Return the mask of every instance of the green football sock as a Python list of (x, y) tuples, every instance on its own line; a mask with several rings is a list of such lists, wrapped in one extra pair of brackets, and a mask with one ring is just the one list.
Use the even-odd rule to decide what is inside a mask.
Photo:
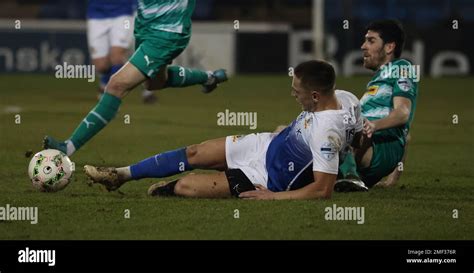
[(118, 110), (122, 100), (106, 92), (105, 91), (101, 98), (96, 106), (85, 118), (76, 129), (73, 133), (70, 139), (74, 146), (75, 150), (77, 150), (87, 142), (101, 130), (114, 118)]
[(354, 156), (352, 151), (348, 152), (342, 163), (341, 165), (340, 163), (339, 170), (338, 179), (345, 178), (356, 178), (360, 179), (360, 177), (358, 173), (357, 172), (357, 167)]
[(193, 69), (177, 66), (170, 66), (167, 68), (168, 74), (168, 78), (165, 87), (183, 87), (198, 84), (204, 84), (208, 81), (209, 77), (208, 73), (205, 71), (197, 69)]

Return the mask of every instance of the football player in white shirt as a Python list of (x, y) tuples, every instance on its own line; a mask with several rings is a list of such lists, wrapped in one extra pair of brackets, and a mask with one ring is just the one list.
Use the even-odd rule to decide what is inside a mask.
[(105, 185), (108, 190), (116, 190), (127, 181), (145, 178), (157, 178), (166, 177), (194, 169), (212, 169), (221, 171), (216, 173), (196, 174), (192, 173), (169, 183), (157, 183), (149, 188), (148, 193), (153, 196), (166, 196), (175, 195), (188, 197), (223, 198), (232, 196), (251, 199), (307, 199), (330, 198), (335, 184), (341, 153), (358, 138), (362, 130), (362, 123), (359, 100), (349, 92), (335, 89), (335, 71), (328, 62), (314, 60), (302, 63), (295, 68), (291, 94), (302, 107), (303, 111), (289, 126), (279, 133), (263, 133), (240, 136), (232, 136), (211, 140), (195, 145), (155, 155), (136, 164), (122, 168), (85, 166), (85, 172), (93, 182)]

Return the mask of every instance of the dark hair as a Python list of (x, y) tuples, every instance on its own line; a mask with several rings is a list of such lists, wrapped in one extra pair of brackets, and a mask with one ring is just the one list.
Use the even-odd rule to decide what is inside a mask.
[(372, 22), (366, 27), (366, 32), (370, 30), (379, 33), (380, 36), (384, 43), (388, 43), (395, 42), (395, 49), (394, 54), (395, 58), (400, 58), (401, 54), (404, 47), (405, 39), (405, 33), (403, 27), (399, 21), (390, 19), (385, 20), (381, 20)]
[(303, 87), (311, 91), (319, 91), (325, 94), (329, 94), (330, 92), (334, 90), (335, 80), (335, 71), (332, 65), (324, 61), (318, 60), (312, 60), (301, 63), (295, 68), (294, 73), (297, 78), (300, 79)]

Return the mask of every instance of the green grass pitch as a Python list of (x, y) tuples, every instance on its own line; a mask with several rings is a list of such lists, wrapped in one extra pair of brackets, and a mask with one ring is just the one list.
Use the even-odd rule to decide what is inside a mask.
[[(373, 189), (366, 193), (335, 193), (331, 200), (291, 201), (247, 201), (235, 199), (221, 200), (169, 198), (151, 198), (146, 195), (147, 187), (158, 180), (148, 179), (129, 183), (121, 189), (122, 194), (116, 192), (108, 193), (99, 186), (88, 187), (82, 168), (84, 164), (121, 166), (130, 164), (157, 153), (210, 139), (228, 135), (270, 131), (280, 124), (290, 123), (301, 110), (290, 94), (290, 78), (283, 76), (235, 76), (213, 93), (206, 95), (198, 91), (199, 87), (163, 90), (159, 92), (159, 105), (142, 105), (137, 89), (126, 98), (116, 119), (104, 130), (72, 157), (77, 167), (72, 183), (63, 191), (56, 193), (40, 193), (33, 189), (27, 175), (28, 158), (24, 157), (27, 150), (40, 151), (43, 136), (49, 134), (58, 138), (66, 138), (96, 102), (96, 85), (85, 80), (59, 80), (50, 75), (1, 75), (0, 80), (0, 206), (37, 206), (39, 210), (39, 222), (35, 226), (26, 221), (0, 221), (0, 239), (318, 239), (456, 239), (474, 239), (473, 136), (474, 115), (473, 106), (473, 78), (422, 79), (415, 118), (411, 131), (412, 137), (402, 179), (398, 185), (389, 189)], [(225, 110), (258, 112), (258, 128), (254, 131), (246, 127), (229, 127), (217, 126), (217, 113)], [(325, 208), (334, 205), (341, 206), (364, 206), (366, 223), (359, 225), (354, 221), (328, 221), (324, 220)], [(338, 88), (351, 90), (361, 97), (368, 77), (338, 78)], [(15, 113), (7, 110), (12, 106), (21, 107), (21, 124), (15, 124)], [(124, 117), (130, 114), (130, 124), (124, 124)], [(453, 115), (458, 115), (458, 124), (453, 124)], [(127, 208), (130, 212), (130, 219), (124, 218)], [(458, 210), (458, 218), (453, 218), (453, 210)], [(239, 218), (234, 218), (235, 210), (239, 210)]]

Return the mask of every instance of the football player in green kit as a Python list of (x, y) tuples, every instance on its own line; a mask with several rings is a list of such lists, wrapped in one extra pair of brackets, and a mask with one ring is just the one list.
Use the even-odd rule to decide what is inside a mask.
[(70, 156), (104, 128), (115, 116), (124, 97), (137, 86), (144, 83), (147, 90), (156, 90), (171, 87), (183, 87), (198, 84), (202, 85), (204, 94), (214, 90), (219, 83), (228, 80), (224, 69), (213, 71), (205, 71), (177, 66), (168, 66), (188, 45), (191, 35), (191, 18), (195, 5), (195, 0), (139, 0), (134, 32), (136, 44), (136, 50), (127, 63), (116, 73), (112, 76), (101, 99), (82, 121), (67, 141), (58, 141), (49, 136), (45, 137), (43, 144), (45, 149), (51, 148), (59, 150)]
[(371, 23), (366, 29), (365, 40), (362, 46), (364, 67), (373, 70), (375, 74), (367, 85), (367, 91), (360, 100), (362, 109), (362, 114), (365, 118), (362, 138), (360, 147), (348, 152), (339, 170), (339, 179), (335, 186), (335, 191), (363, 191), (373, 186), (386, 176), (390, 175), (387, 182), (382, 182), (385, 186), (394, 184), (400, 175), (397, 167), (399, 163), (403, 161), (406, 150), (408, 132), (415, 112), (418, 88), (419, 74), (412, 64), (408, 60), (400, 59), (404, 44), (405, 37), (403, 29), (400, 23), (394, 20), (382, 20)]

